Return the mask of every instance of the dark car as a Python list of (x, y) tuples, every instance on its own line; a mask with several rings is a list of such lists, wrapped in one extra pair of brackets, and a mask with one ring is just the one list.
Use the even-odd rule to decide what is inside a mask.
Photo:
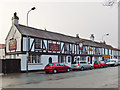
[(99, 68), (107, 67), (107, 64), (103, 61), (95, 61), (94, 64), (94, 68), (101, 67)]
[(45, 72), (47, 73), (51, 73), (49, 72), (55, 73), (63, 71), (69, 72), (71, 69), (70, 67), (65, 65), (66, 64), (60, 63), (50, 63), (46, 65), (45, 68)]

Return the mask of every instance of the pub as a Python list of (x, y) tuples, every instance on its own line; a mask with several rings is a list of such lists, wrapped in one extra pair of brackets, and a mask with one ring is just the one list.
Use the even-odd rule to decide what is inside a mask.
[(89, 40), (81, 38), (77, 35), (76, 36), (76, 37), (66, 35), (59, 33), (53, 32), (46, 30), (38, 29), (31, 27), (19, 24), (19, 18), (17, 15), (17, 13), (14, 13), (14, 15), (12, 18), (12, 25), (10, 30), (6, 38), (6, 58), (13, 59), (18, 59), (22, 60), (20, 62), (21, 68), (20, 66), (21, 71), (36, 70), (40, 70), (45, 68), (46, 64), (53, 62), (59, 62), (64, 63), (69, 66), (71, 66), (71, 64), (77, 61), (77, 62), (84, 61), (88, 63), (93, 65), (94, 61), (98, 60), (102, 60), (106, 57), (111, 58), (112, 54), (112, 48), (108, 45), (94, 41), (94, 38), (92, 34)]

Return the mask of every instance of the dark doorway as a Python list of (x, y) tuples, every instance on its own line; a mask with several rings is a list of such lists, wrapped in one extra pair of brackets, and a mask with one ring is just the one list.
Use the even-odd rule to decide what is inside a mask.
[(52, 57), (49, 57), (49, 63), (52, 63)]
[(76, 63), (74, 61), (74, 56), (72, 56), (72, 59), (71, 64), (72, 64)]
[(92, 64), (92, 56), (90, 56), (90, 64)]
[(90, 57), (88, 57), (88, 63), (90, 63)]
[(6, 60), (2, 60), (2, 73), (16, 73), (21, 72), (21, 60), (19, 59), (4, 59)]

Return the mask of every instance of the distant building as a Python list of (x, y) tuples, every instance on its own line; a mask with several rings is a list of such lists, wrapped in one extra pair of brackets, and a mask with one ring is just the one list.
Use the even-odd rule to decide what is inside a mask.
[(5, 44), (0, 44), (0, 59), (5, 59)]

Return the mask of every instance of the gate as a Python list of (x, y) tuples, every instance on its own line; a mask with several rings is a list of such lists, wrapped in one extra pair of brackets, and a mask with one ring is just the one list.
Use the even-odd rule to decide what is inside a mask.
[(4, 59), (6, 60), (1, 60), (2, 64), (2, 73), (16, 73), (21, 72), (21, 60), (19, 59)]

